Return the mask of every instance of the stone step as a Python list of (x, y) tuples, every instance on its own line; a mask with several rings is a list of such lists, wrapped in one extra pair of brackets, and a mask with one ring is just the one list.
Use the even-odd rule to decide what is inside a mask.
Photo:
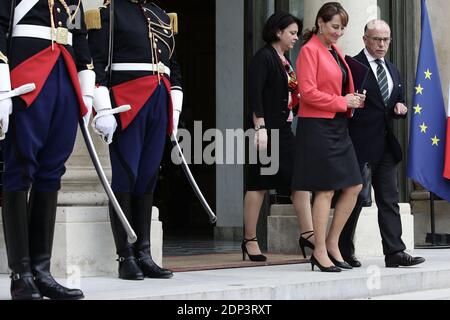
[[(406, 293), (450, 288), (450, 250), (417, 250), (416, 254), (423, 256), (428, 260), (423, 264), (417, 267), (389, 269), (384, 267), (382, 258), (370, 259), (363, 260), (363, 268), (356, 269), (334, 274), (317, 272), (311, 272), (311, 266), (306, 264), (230, 269), (176, 273), (173, 279), (167, 280), (147, 279), (143, 281), (124, 281), (113, 277), (68, 279), (69, 285), (78, 284), (84, 290), (86, 299), (100, 300), (123, 299), (165, 300), (169, 299), (184, 300), (267, 300), (312, 299), (322, 300), (333, 299), (363, 299), (396, 295)], [(8, 299), (9, 280), (6, 275), (0, 277), (0, 299)]]
[[(57, 209), (52, 257), (52, 273), (57, 277), (65, 277), (72, 274), (84, 277), (95, 276), (112, 276), (117, 274), (117, 266), (115, 248), (109, 219), (108, 206), (64, 206), (60, 205)], [(162, 265), (162, 251), (163, 235), (162, 224), (159, 220), (159, 209), (153, 206), (151, 229), (151, 252), (154, 260), (157, 264)], [(0, 231), (0, 273), (8, 273), (6, 249), (3, 232)], [(2, 220), (0, 214), (0, 230), (3, 230)], [(90, 197), (80, 197), (81, 203)], [(95, 193), (91, 199), (95, 199)], [(71, 193), (65, 195), (71, 196)]]
[[(293, 254), (300, 254), (299, 244), (298, 246), (299, 233), (298, 220), (292, 205), (272, 205), (268, 222), (268, 233), (267, 237), (268, 243), (268, 251), (272, 253)], [(356, 251), (356, 255), (360, 257), (378, 257), (383, 256), (382, 242), (378, 222), (378, 210), (376, 206), (363, 208), (355, 231), (354, 240)], [(402, 223), (402, 239), (408, 250), (414, 251), (414, 217), (411, 213), (410, 205), (405, 203), (399, 203)], [(332, 211), (330, 214), (330, 222), (332, 218)]]
[(368, 300), (450, 300), (450, 288), (445, 288), (447, 289), (442, 289), (430, 290), (411, 292), (394, 295), (390, 295), (382, 296), (371, 298)]

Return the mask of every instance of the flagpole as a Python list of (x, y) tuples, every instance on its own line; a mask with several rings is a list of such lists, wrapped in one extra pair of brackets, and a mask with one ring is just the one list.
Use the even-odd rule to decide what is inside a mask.
[(436, 234), (435, 217), (435, 205), (434, 207), (435, 196), (433, 192), (430, 192), (430, 215), (431, 229), (432, 243), (431, 241), (432, 246), (435, 246), (436, 244), (435, 238)]
[(427, 237), (427, 241), (426, 242), (430, 244), (421, 245), (417, 245), (415, 249), (449, 249), (450, 245), (446, 244), (442, 245), (443, 244), (436, 243), (436, 228), (435, 209), (435, 205), (436, 195), (432, 192), (430, 192), (430, 214), (431, 234), (430, 232), (431, 240), (431, 244), (428, 238), (428, 234)]

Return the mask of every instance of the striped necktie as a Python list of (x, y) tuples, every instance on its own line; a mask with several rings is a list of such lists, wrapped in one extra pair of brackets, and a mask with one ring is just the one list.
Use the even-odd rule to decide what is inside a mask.
[(379, 59), (375, 60), (378, 65), (377, 70), (377, 77), (380, 90), (385, 105), (387, 106), (388, 101), (390, 97), (389, 90), (388, 80), (386, 71), (383, 65), (383, 61)]

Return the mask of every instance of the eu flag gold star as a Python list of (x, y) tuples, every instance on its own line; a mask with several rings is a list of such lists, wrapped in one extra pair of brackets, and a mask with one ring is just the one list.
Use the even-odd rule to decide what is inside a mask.
[(434, 138), (430, 139), (432, 140), (432, 145), (434, 146), (438, 146), (438, 145), (440, 141), (440, 139), (438, 139), (438, 138), (435, 134)]
[(423, 95), (423, 92), (424, 88), (422, 88), (420, 84), (416, 87), (415, 86), (416, 91), (416, 95), (421, 94), (419, 95)]
[(433, 73), (432, 74), (428, 68), (426, 72), (424, 72), (425, 74), (425, 79), (427, 79), (431, 80), (431, 77)]
[(428, 128), (424, 122), (420, 127), (421, 129), (421, 133), (426, 133)]
[(416, 114), (421, 114), (422, 108), (421, 109), (420, 104), (416, 104), (418, 105), (414, 107), (415, 113)]

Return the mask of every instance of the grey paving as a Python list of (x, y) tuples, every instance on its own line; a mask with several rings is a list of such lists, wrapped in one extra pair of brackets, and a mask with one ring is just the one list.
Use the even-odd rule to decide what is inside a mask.
[[(116, 278), (81, 278), (79, 284), (84, 291), (87, 299), (98, 300), (138, 299), (160, 300), (169, 299), (185, 300), (196, 299), (202, 300), (231, 299), (266, 300), (307, 299), (347, 299), (390, 298), (394, 299), (400, 295), (408, 293), (419, 299), (422, 293), (424, 298), (433, 297), (432, 292), (441, 292), (440, 298), (445, 298), (450, 287), (450, 250), (416, 250), (415, 255), (420, 255), (426, 258), (427, 262), (419, 266), (408, 268), (388, 269), (384, 267), (384, 262), (382, 257), (365, 260), (363, 268), (347, 271), (337, 274), (328, 274), (317, 271), (311, 273), (311, 267), (307, 264), (217, 270), (176, 273), (173, 279), (167, 280), (148, 279), (136, 282), (120, 280)], [(0, 275), (0, 299), (9, 299), (9, 280), (7, 275)], [(77, 278), (68, 280), (76, 283)]]

